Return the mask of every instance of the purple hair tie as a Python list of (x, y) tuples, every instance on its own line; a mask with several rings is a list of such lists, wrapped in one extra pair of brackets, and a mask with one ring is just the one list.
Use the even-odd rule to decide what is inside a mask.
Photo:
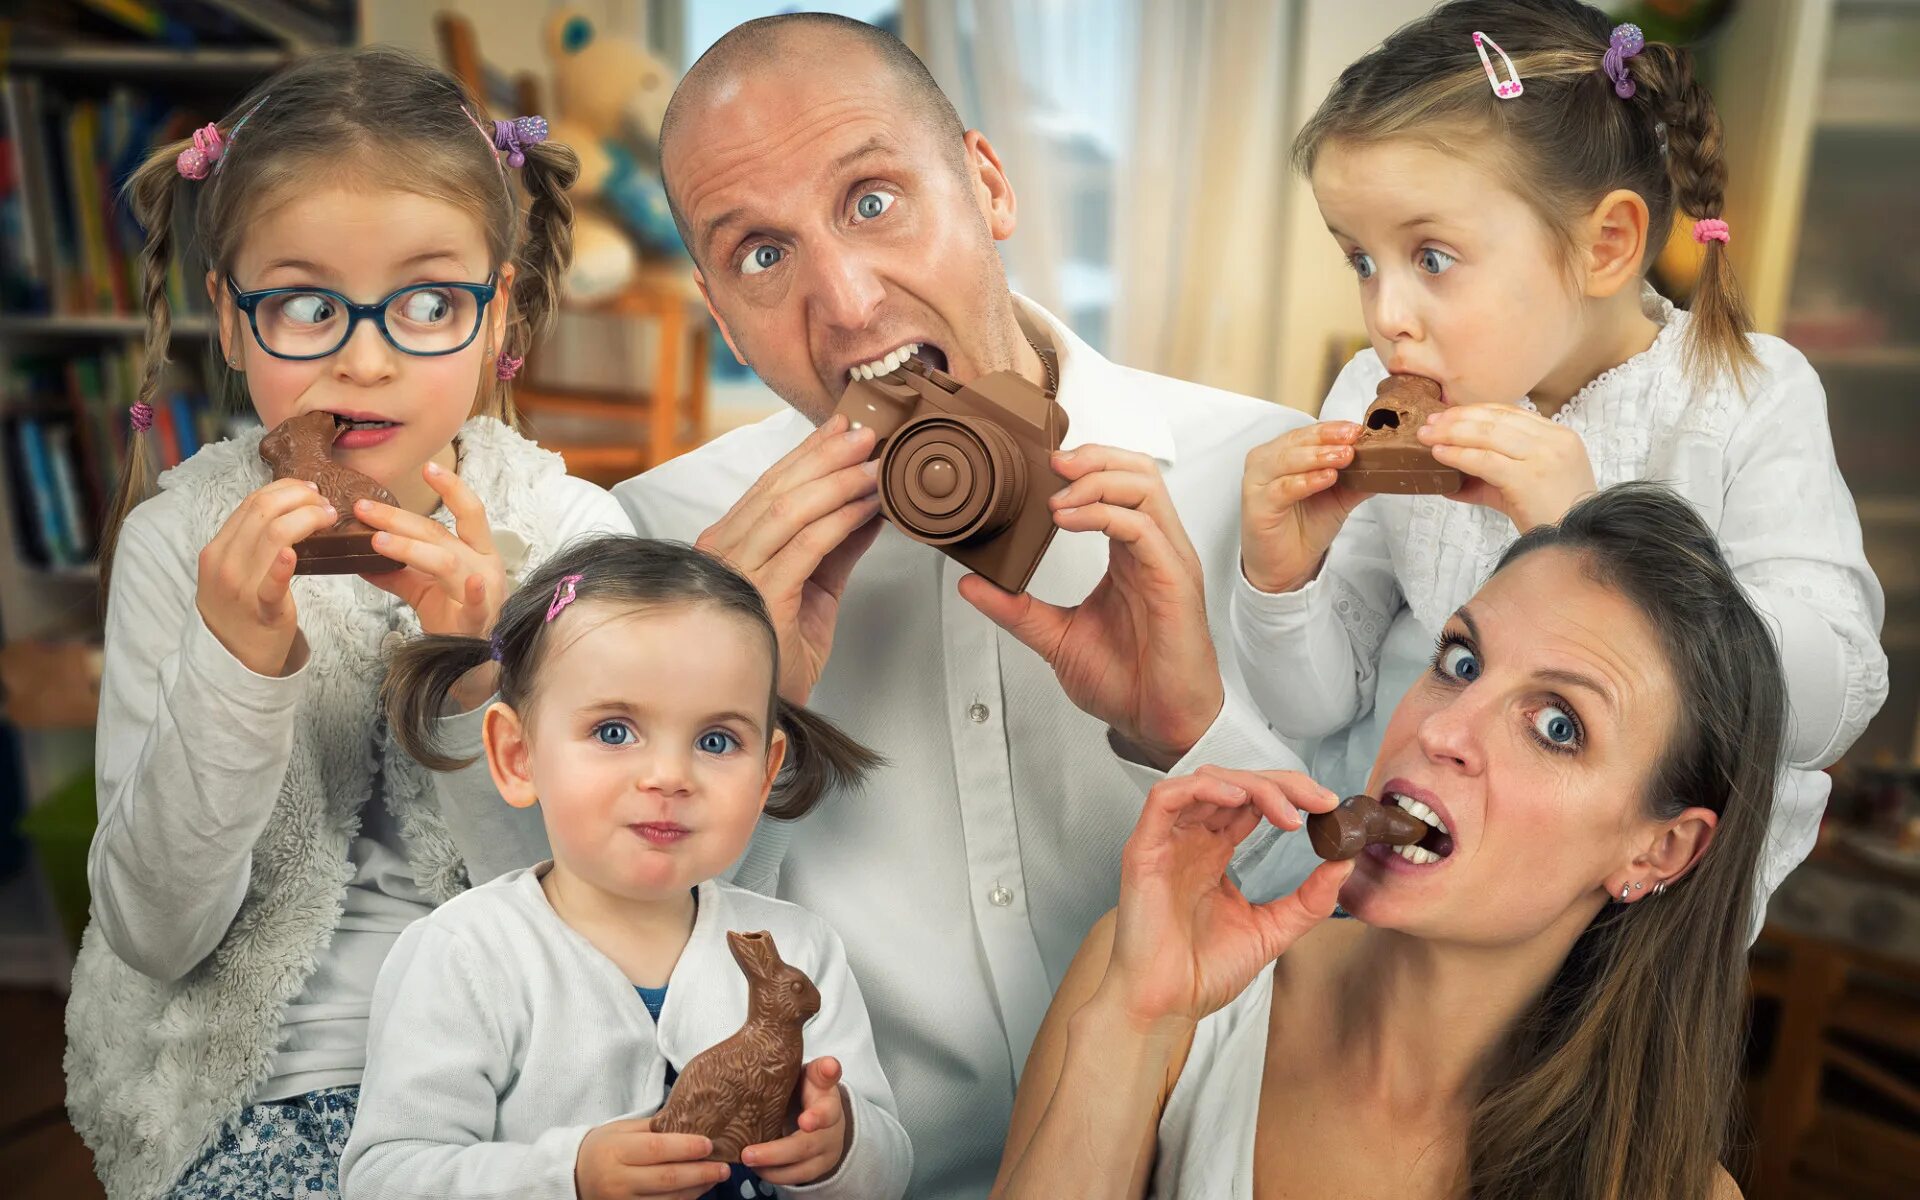
[(514, 168), (521, 168), (525, 162), (525, 150), (546, 140), (549, 132), (547, 120), (540, 116), (523, 116), (510, 121), (494, 120), (492, 140), (495, 148), (506, 156), (506, 164)]
[(1626, 61), (1640, 53), (1645, 47), (1644, 33), (1635, 23), (1621, 23), (1611, 31), (1609, 45), (1603, 58), (1603, 71), (1612, 80), (1616, 96), (1628, 100), (1635, 95), (1637, 88), (1626, 66)]
[(150, 429), (153, 421), (154, 411), (151, 405), (144, 401), (138, 401), (130, 407), (130, 424), (133, 431), (144, 433)]
[(503, 647), (499, 633), (495, 631), (489, 639), (491, 661), (498, 663), (503, 660)]

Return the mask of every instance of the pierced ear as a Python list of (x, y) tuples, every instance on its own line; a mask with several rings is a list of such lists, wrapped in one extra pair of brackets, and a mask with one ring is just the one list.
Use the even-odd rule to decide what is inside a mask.
[(501, 701), (490, 705), (483, 718), (483, 738), (490, 774), (497, 789), (508, 804), (517, 808), (531, 807), (538, 801), (537, 791), (530, 774), (530, 747), (523, 722), (514, 709)]
[(725, 343), (739, 365), (747, 368), (751, 365), (735, 343), (726, 321), (716, 308), (702, 271), (696, 267), (694, 271), (694, 279), (709, 313), (718, 328)]
[[(1659, 883), (1673, 884), (1693, 870), (1710, 845), (1717, 831), (1718, 814), (1704, 807), (1692, 807), (1662, 824), (1653, 842), (1612, 885), (1614, 897), (1618, 898), (1621, 882), (1629, 883), (1629, 903), (1651, 895), (1652, 886)], [(1634, 882), (1645, 885), (1637, 889), (1630, 887)]]
[(976, 202), (995, 240), (1005, 240), (1013, 235), (1017, 222), (1017, 201), (1013, 187), (994, 149), (985, 135), (977, 130), (969, 130), (964, 139), (968, 169), (971, 173)]
[(1636, 291), (1648, 265), (1650, 216), (1646, 202), (1638, 193), (1627, 189), (1618, 189), (1604, 196), (1591, 212), (1587, 222), (1587, 273), (1584, 293), (1593, 298), (1609, 297), (1628, 287)]

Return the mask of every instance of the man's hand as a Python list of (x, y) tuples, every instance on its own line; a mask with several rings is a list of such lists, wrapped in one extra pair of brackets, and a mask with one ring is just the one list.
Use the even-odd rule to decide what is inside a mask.
[(778, 637), (780, 664), (779, 695), (791, 703), (803, 705), (824, 670), (832, 645), (839, 603), (853, 568), (880, 531), (879, 506), (871, 455), (876, 439), (872, 429), (849, 430), (847, 419), (837, 414), (759, 478), (721, 520), (700, 535), (697, 546), (726, 560), (755, 584), (769, 608)]
[(1048, 662), (1073, 704), (1110, 725), (1161, 770), (1179, 761), (1212, 724), (1224, 704), (1224, 690), (1207, 622), (1201, 562), (1180, 523), (1156, 464), (1148, 456), (1097, 445), (1054, 454), (1052, 465), (1070, 484), (1049, 501), (1060, 530), (1100, 530), (1109, 538), (1109, 570), (1079, 605), (1064, 609), (1024, 594), (1009, 594), (974, 574), (960, 580), (961, 596)]

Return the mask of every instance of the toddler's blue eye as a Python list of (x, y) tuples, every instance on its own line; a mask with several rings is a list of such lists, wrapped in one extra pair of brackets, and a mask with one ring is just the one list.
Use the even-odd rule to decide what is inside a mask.
[(610, 746), (620, 746), (630, 744), (633, 740), (633, 732), (624, 722), (609, 720), (600, 723), (594, 727), (593, 735), (600, 743)]
[(1443, 646), (1436, 660), (1436, 667), (1445, 676), (1466, 683), (1471, 683), (1479, 677), (1482, 670), (1477, 658), (1471, 648), (1462, 643), (1455, 642)]
[(778, 247), (764, 244), (754, 248), (748, 255), (741, 268), (741, 274), (754, 275), (771, 268), (781, 260), (783, 253)]
[(1567, 748), (1577, 746), (1580, 734), (1578, 722), (1571, 714), (1557, 705), (1546, 705), (1535, 714), (1533, 720), (1535, 729), (1546, 742), (1557, 748)]
[(1422, 270), (1436, 276), (1442, 274), (1453, 266), (1457, 260), (1453, 256), (1431, 247), (1424, 247), (1417, 253), (1416, 260)]
[(1347, 256), (1347, 263), (1361, 280), (1370, 279), (1375, 273), (1376, 268), (1371, 256), (1361, 252), (1356, 252)]
[(892, 194), (878, 191), (862, 194), (856, 202), (856, 212), (862, 220), (872, 219), (882, 214), (890, 208), (896, 199)]
[(695, 745), (703, 752), (716, 755), (726, 753), (730, 750), (739, 746), (739, 741), (726, 731), (714, 730), (701, 734)]

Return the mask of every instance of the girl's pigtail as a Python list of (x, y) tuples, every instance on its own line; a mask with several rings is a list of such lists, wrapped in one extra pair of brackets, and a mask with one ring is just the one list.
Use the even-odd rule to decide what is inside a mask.
[(474, 759), (458, 760), (440, 749), (435, 735), (436, 723), (443, 715), (450, 690), (469, 671), (493, 658), (493, 643), (486, 639), (446, 635), (421, 635), (401, 644), (392, 651), (381, 695), (391, 733), (400, 746), (419, 763), (435, 771), (453, 771), (469, 765)]
[(1752, 318), (1728, 260), (1726, 227), (1722, 221), (1728, 172), (1723, 155), (1723, 127), (1708, 90), (1696, 79), (1690, 50), (1652, 42), (1640, 56), (1646, 65), (1634, 75), (1651, 83), (1649, 99), (1665, 131), (1668, 172), (1678, 210), (1694, 220), (1693, 235), (1704, 249), (1703, 263), (1688, 310), (1692, 317), (1687, 357), (1689, 370), (1700, 377), (1721, 369), (1741, 381), (1758, 365), (1747, 335), (1752, 331)]
[(174, 252), (173, 210), (178, 171), (176, 160), (182, 151), (193, 148), (193, 141), (185, 139), (156, 149), (129, 179), (122, 194), (147, 237), (142, 254), (142, 298), (147, 316), (142, 374), (128, 434), (123, 469), (99, 539), (100, 597), (104, 606), (109, 591), (113, 556), (119, 532), (128, 514), (151, 494), (156, 476), (142, 414), (149, 414), (161, 388), (171, 349), (172, 325), (167, 283)]
[[(525, 161), (518, 174), (528, 195), (527, 232), (515, 277), (512, 310), (502, 353), (521, 360), (550, 325), (558, 306), (563, 279), (572, 261), (574, 205), (569, 192), (580, 172), (579, 160), (572, 150), (561, 144), (544, 142), (524, 148)], [(510, 425), (518, 425), (509, 388), (501, 387), (497, 392), (500, 420)]]
[(767, 816), (790, 821), (806, 815), (830, 789), (858, 786), (869, 772), (884, 764), (886, 760), (839, 729), (834, 723), (806, 708), (781, 699), (776, 702), (776, 723), (787, 735), (786, 760), (766, 807)]

